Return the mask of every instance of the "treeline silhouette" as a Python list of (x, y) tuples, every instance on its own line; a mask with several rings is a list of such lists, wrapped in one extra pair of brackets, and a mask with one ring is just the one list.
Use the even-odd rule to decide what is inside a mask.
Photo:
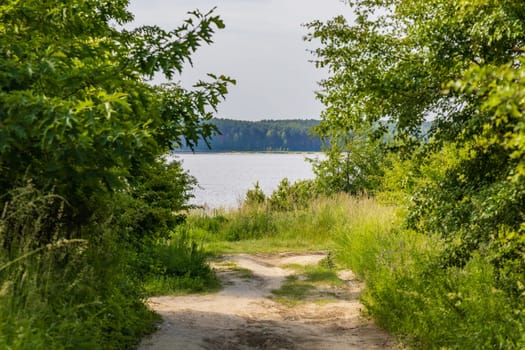
[[(303, 120), (299, 119), (279, 120), (245, 121), (226, 119), (215, 119), (211, 122), (218, 127), (220, 134), (215, 135), (211, 140), (209, 148), (203, 141), (193, 150), (200, 152), (268, 151), (303, 151), (316, 152), (321, 151), (321, 141), (319, 137), (314, 135), (311, 128), (319, 124), (319, 120)], [(183, 148), (182, 151), (189, 151), (189, 148)]]

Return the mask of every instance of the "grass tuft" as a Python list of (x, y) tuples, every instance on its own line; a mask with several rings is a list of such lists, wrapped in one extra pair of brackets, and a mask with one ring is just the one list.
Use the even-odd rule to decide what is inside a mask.
[(271, 291), (276, 296), (275, 300), (287, 306), (294, 306), (308, 301), (320, 304), (325, 304), (329, 302), (333, 302), (337, 300), (336, 294), (330, 290), (343, 286), (344, 282), (340, 280), (335, 270), (325, 267), (325, 262), (322, 260), (317, 266), (308, 265), (290, 264), (282, 267), (295, 270), (294, 274), (287, 276), (285, 283), (278, 289)]
[(288, 276), (288, 277), (285, 283), (278, 289), (272, 290), (272, 294), (276, 296), (275, 300), (285, 305), (290, 306), (294, 306), (299, 304), (305, 301), (307, 297), (311, 296), (316, 287), (310, 283), (308, 283), (301, 281), (295, 276)]

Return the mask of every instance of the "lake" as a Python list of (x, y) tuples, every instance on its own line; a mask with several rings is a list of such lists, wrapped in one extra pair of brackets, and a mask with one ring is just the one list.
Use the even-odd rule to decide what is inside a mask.
[(243, 201), (247, 190), (254, 188), (254, 184), (258, 181), (262, 190), (268, 195), (275, 190), (282, 179), (286, 177), (292, 182), (299, 180), (315, 178), (310, 163), (304, 159), (308, 158), (317, 158), (323, 156), (318, 153), (197, 153), (180, 153), (169, 156), (173, 159), (181, 160), (184, 168), (197, 179), (199, 186), (194, 192), (195, 197), (191, 202), (192, 204), (203, 205), (209, 208), (223, 207), (228, 208), (238, 208)]

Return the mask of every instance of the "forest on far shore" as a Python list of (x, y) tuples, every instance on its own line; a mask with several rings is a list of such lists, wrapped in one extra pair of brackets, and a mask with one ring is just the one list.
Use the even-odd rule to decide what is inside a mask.
[[(277, 120), (245, 121), (226, 119), (213, 119), (211, 123), (217, 127), (218, 131), (210, 140), (210, 148), (202, 141), (193, 149), (198, 152), (266, 151), (300, 151), (317, 152), (321, 151), (321, 139), (312, 131), (312, 127), (319, 125), (320, 121), (316, 120), (305, 120), (299, 119)], [(190, 151), (189, 147), (183, 147), (177, 151)]]

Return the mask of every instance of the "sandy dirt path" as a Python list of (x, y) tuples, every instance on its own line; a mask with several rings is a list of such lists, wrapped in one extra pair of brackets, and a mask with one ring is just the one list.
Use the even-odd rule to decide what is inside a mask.
[(273, 300), (271, 291), (280, 287), (287, 276), (295, 272), (282, 266), (293, 264), (316, 264), (325, 256), (322, 252), (312, 254), (234, 255), (225, 256), (222, 261), (213, 263), (225, 288), (215, 294), (172, 297), (168, 296), (151, 298), (149, 305), (162, 316), (163, 320), (159, 330), (140, 344), (139, 350), (169, 350), (173, 349), (198, 350), (299, 349), (309, 350), (398, 349), (393, 340), (383, 331), (361, 315), (362, 306), (357, 299), (362, 287), (350, 271), (342, 272), (339, 277), (346, 283), (332, 292), (334, 299), (328, 302), (306, 302), (291, 306), (286, 306)]

